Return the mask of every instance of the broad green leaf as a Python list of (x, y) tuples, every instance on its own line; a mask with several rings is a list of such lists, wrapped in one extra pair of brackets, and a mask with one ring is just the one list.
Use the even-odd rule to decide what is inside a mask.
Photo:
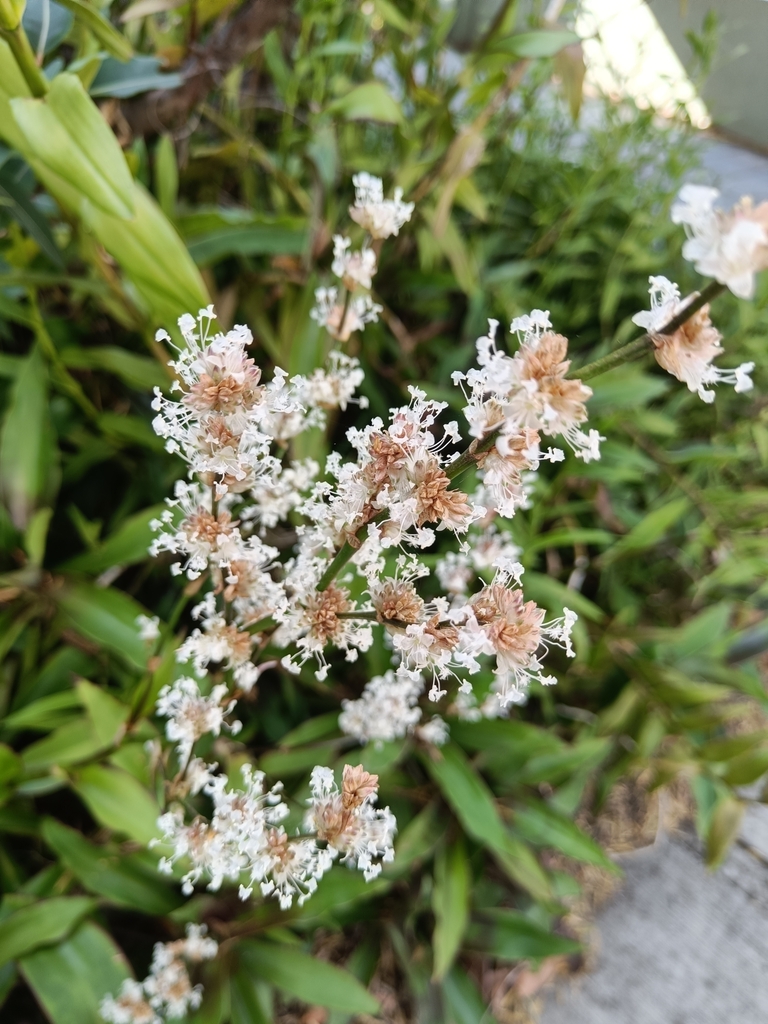
[(54, 693), (36, 700), (5, 717), (2, 721), (3, 730), (15, 731), (24, 730), (48, 731), (54, 729), (71, 718), (74, 710), (80, 708), (80, 700), (76, 692), (71, 690), (67, 690), (58, 693)]
[(120, 61), (128, 61), (134, 52), (129, 40), (119, 32), (102, 14), (98, 8), (87, 0), (57, 0), (65, 7), (89, 30), (107, 52)]
[(150, 527), (150, 523), (157, 518), (165, 506), (157, 505), (141, 511), (128, 519), (98, 547), (69, 559), (61, 568), (67, 571), (79, 571), (97, 574), (114, 566), (131, 565), (145, 560), (148, 556), (149, 547), (156, 534)]
[(124, 725), (128, 717), (130, 710), (128, 706), (120, 702), (110, 694), (102, 687), (95, 686), (87, 680), (81, 679), (76, 686), (77, 693), (91, 720), (96, 735), (105, 746), (112, 745), (124, 731)]
[(471, 875), (469, 862), (462, 842), (458, 841), (450, 845), (443, 846), (436, 856), (432, 905), (436, 921), (433, 936), (433, 980), (438, 981), (445, 977), (459, 951), (469, 918), (469, 907)]
[(729, 794), (725, 794), (720, 796), (711, 815), (706, 837), (706, 863), (711, 868), (716, 868), (722, 863), (726, 856), (739, 831), (744, 812), (744, 803)]
[(570, 588), (555, 578), (544, 574), (526, 570), (524, 581), (526, 598), (532, 600), (548, 609), (569, 607), (580, 616), (595, 622), (600, 623), (605, 621), (606, 616), (604, 611), (581, 593)]
[(85, 584), (71, 584), (56, 594), (59, 606), (71, 625), (80, 633), (123, 658), (136, 668), (144, 669), (147, 658), (147, 647), (139, 637), (136, 619), (144, 610), (129, 596), (113, 588), (101, 588)]
[(47, 368), (39, 345), (35, 344), (23, 362), (14, 383), (0, 438), (0, 492), (16, 527), (24, 530), (38, 504), (49, 489), (49, 482), (55, 457), (55, 450), (48, 413)]
[(50, 0), (25, 0), (22, 24), (34, 51), (38, 53), (42, 47), (44, 54), (47, 55), (57, 48), (71, 30), (73, 23), (73, 17), (63, 4)]
[(291, 255), (304, 253), (307, 243), (307, 233), (303, 228), (299, 228), (265, 223), (266, 224), (235, 225), (192, 237), (188, 240), (188, 249), (192, 258), (199, 267), (206, 267), (224, 258), (235, 255), (244, 256), (272, 255), (283, 254)]
[(39, 947), (58, 942), (66, 936), (84, 916), (91, 912), (96, 905), (94, 900), (84, 897), (56, 897), (37, 902), (16, 911), (0, 922), (0, 965), (19, 958)]
[(66, 767), (91, 758), (106, 748), (106, 744), (96, 732), (90, 717), (83, 716), (68, 722), (58, 727), (48, 736), (23, 749), (22, 758), (26, 771), (32, 775), (53, 766)]
[(43, 821), (42, 832), (44, 840), (88, 891), (104, 897), (114, 903), (154, 915), (166, 915), (179, 907), (183, 902), (183, 896), (163, 880), (154, 861), (147, 862), (143, 854), (125, 854), (115, 847), (108, 848), (96, 846), (89, 842), (77, 831), (63, 825), (54, 819), (48, 818)]
[(195, 313), (210, 302), (203, 280), (179, 235), (150, 195), (139, 183), (134, 182), (135, 217), (128, 221), (94, 208), (83, 212), (87, 222), (105, 248), (117, 261), (134, 286), (154, 325), (171, 329), (183, 312)]
[(343, 96), (329, 105), (328, 112), (342, 117), (347, 120), (366, 120), (392, 124), (402, 124), (403, 116), (400, 107), (387, 90), (383, 83), (376, 81), (362, 84), (353, 88)]
[(102, 64), (90, 87), (90, 94), (98, 98), (104, 97), (127, 98), (155, 89), (173, 89), (182, 84), (183, 79), (180, 74), (163, 72), (161, 61), (155, 56), (135, 56), (126, 63), (113, 59), (107, 59)]
[(353, 975), (329, 963), (316, 959), (296, 947), (259, 941), (244, 941), (238, 945), (238, 954), (242, 963), (255, 977), (264, 979), (286, 993), (308, 1003), (358, 1014), (376, 1014), (380, 1008), (378, 1002)]
[(478, 914), (478, 920), (469, 927), (468, 942), (473, 948), (505, 960), (539, 959), (555, 955), (566, 955), (576, 952), (580, 949), (579, 943), (548, 931), (536, 924), (519, 912), (505, 909), (490, 909)]
[(494, 798), (486, 783), (475, 770), (457, 745), (450, 743), (440, 749), (441, 757), (435, 760), (423, 754), (422, 760), (438, 785), (445, 799), (454, 811), (465, 830), (470, 836), (490, 850), (512, 879), (538, 897), (547, 898), (549, 888), (546, 878), (531, 852), (512, 838), (503, 824)]
[(115, 346), (81, 348), (65, 348), (61, 353), (62, 361), (67, 368), (104, 370), (117, 376), (130, 386), (142, 392), (150, 391), (157, 386), (163, 388), (169, 384), (169, 377), (157, 360), (146, 356), (142, 356)]
[(124, 957), (109, 935), (91, 922), (86, 922), (65, 942), (51, 949), (40, 950), (24, 958), (19, 965), (21, 973), (52, 1024), (103, 1024), (98, 1008), (105, 995), (116, 993), (130, 973)]
[(567, 46), (580, 42), (580, 37), (570, 30), (540, 30), (513, 35), (494, 43), (493, 49), (513, 54), (518, 57), (532, 59), (552, 57)]
[(14, 118), (25, 139), (27, 149), (36, 160), (52, 171), (92, 205), (116, 217), (127, 219), (133, 216), (135, 204), (133, 182), (125, 158), (113, 133), (75, 75), (63, 73), (56, 76), (45, 99), (13, 99), (10, 103)]
[(600, 846), (578, 827), (575, 823), (542, 802), (538, 802), (515, 808), (514, 827), (524, 838), (533, 843), (559, 850), (574, 859), (599, 866), (615, 873), (619, 870)]
[(744, 752), (732, 758), (728, 763), (727, 768), (723, 775), (724, 781), (733, 786), (748, 785), (760, 778), (768, 771), (768, 747), (762, 747)]
[(602, 762), (611, 749), (611, 739), (591, 738), (587, 737), (575, 744), (567, 747), (558, 753), (548, 753), (531, 758), (519, 772), (517, 781), (535, 785), (544, 782), (556, 786), (569, 779), (576, 772), (592, 770)]
[(99, 765), (89, 765), (78, 771), (72, 779), (72, 787), (85, 803), (93, 816), (98, 822), (145, 845), (158, 835), (157, 821), (160, 811), (155, 799), (132, 775), (121, 769)]
[(8, 45), (4, 39), (0, 38), (0, 136), (14, 149), (22, 153), (25, 145), (24, 136), (17, 126), (11, 113), (10, 102), (15, 97), (30, 97), (30, 90)]

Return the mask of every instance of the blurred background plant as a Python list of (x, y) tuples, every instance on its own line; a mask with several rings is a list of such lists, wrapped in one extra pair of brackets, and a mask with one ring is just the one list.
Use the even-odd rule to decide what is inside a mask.
[[(590, 868), (611, 875), (598, 817), (617, 789), (641, 777), (638, 793), (685, 783), (710, 864), (719, 864), (738, 829), (744, 787), (768, 771), (768, 734), (760, 659), (768, 646), (767, 409), (764, 396), (768, 295), (764, 281), (752, 305), (723, 297), (714, 310), (731, 361), (755, 360), (757, 388), (748, 397), (723, 390), (709, 407), (648, 362), (623, 366), (591, 381), (590, 424), (607, 437), (601, 461), (586, 466), (568, 461), (541, 472), (535, 503), (507, 526), (526, 569), (526, 594), (557, 615), (565, 604), (579, 612), (575, 661), (554, 666), (560, 684), (533, 696), (509, 721), (451, 722), (451, 742), (435, 760), (402, 741), (356, 751), (337, 727), (339, 704), (386, 667), (388, 655), (376, 646), (354, 666), (335, 665), (328, 681), (268, 672), (253, 703), (240, 705), (245, 730), (212, 750), (224, 768), (250, 760), (302, 797), (312, 765), (358, 760), (377, 774), (400, 828), (395, 862), (373, 884), (336, 867), (307, 905), (288, 911), (202, 891), (190, 899), (157, 873), (151, 840), (159, 807), (150, 746), (162, 731), (151, 715), (157, 693), (178, 671), (173, 656), (194, 594), (147, 553), (153, 520), (180, 470), (150, 427), (151, 388), (171, 385), (153, 331), (213, 300), (223, 326), (250, 324), (258, 363), (306, 373), (322, 358), (323, 336), (309, 316), (314, 290), (331, 262), (331, 236), (346, 217), (352, 172), (378, 173), (417, 203), (413, 221), (384, 251), (376, 288), (383, 315), (358, 344), (371, 411), (385, 416), (412, 382), (456, 405), (449, 374), (467, 368), (489, 315), (504, 322), (535, 307), (548, 309), (579, 364), (632, 338), (631, 314), (646, 307), (648, 274), (664, 273), (692, 289), (697, 282), (680, 258), (682, 232), (669, 223), (668, 207), (683, 178), (696, 176), (696, 153), (684, 120), (594, 98), (582, 109), (583, 59), (569, 4), (445, 4), (436, 0), (243, 0), (137, 0), (101, 8), (86, 0), (29, 0), (24, 10), (0, 4), (0, 356), (1, 730), (0, 741), (0, 997), (4, 1021), (96, 1023), (100, 999), (130, 974), (145, 976), (154, 942), (175, 939), (188, 921), (206, 922), (222, 950), (200, 973), (206, 989), (197, 1024), (366, 1019), (466, 1023), (503, 1018), (509, 964), (577, 961), (583, 936), (572, 909)], [(324, 433), (316, 431), (295, 455), (319, 458), (339, 445), (357, 413), (349, 409)], [(164, 639), (155, 655), (138, 633), (138, 614), (159, 615)]]

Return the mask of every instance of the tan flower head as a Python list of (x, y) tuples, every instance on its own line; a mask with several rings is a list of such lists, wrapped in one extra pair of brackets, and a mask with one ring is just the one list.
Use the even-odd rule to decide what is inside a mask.
[(344, 630), (344, 624), (338, 617), (339, 613), (349, 612), (352, 608), (352, 604), (349, 600), (349, 592), (344, 588), (332, 584), (323, 591), (317, 592), (308, 599), (306, 607), (306, 614), (310, 624), (310, 635), (321, 644), (325, 644), (335, 639)]
[(417, 507), (417, 524), (420, 528), (426, 523), (439, 523), (451, 529), (465, 529), (471, 519), (473, 510), (468, 501), (468, 497), (464, 492), (450, 490), (450, 480), (435, 458), (416, 463), (413, 474)]
[(376, 591), (373, 595), (373, 603), (379, 621), (383, 623), (395, 621), (399, 623), (411, 624), (419, 621), (424, 605), (423, 601), (416, 592), (414, 585), (410, 581), (387, 579)]
[(345, 765), (343, 771), (341, 794), (343, 807), (347, 810), (359, 807), (367, 800), (378, 792), (378, 786), (379, 776), (368, 773), (361, 765), (355, 766)]

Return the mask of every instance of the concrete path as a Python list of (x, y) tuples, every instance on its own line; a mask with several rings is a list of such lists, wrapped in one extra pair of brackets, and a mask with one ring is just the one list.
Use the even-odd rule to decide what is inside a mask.
[(740, 841), (720, 871), (712, 875), (705, 869), (695, 840), (663, 840), (655, 846), (621, 859), (627, 878), (618, 896), (598, 915), (597, 924), (601, 938), (596, 970), (573, 981), (563, 981), (547, 993), (540, 1024), (766, 1024), (768, 1020), (768, 807), (756, 804), (747, 811)]
[(701, 139), (702, 157), (706, 177), (712, 185), (720, 189), (722, 195), (719, 204), (724, 208), (728, 208), (737, 202), (742, 196), (751, 195), (756, 203), (768, 198), (768, 156), (735, 146), (729, 143), (705, 136)]

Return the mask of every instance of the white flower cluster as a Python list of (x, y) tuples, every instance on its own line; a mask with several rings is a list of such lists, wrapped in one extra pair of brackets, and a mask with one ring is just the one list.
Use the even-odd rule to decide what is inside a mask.
[(173, 851), (160, 862), (160, 869), (170, 874), (178, 860), (189, 866), (182, 878), (182, 890), (190, 895), (198, 882), (206, 879), (208, 890), (217, 891), (225, 880), (239, 885), (240, 899), (248, 899), (257, 885), (263, 896), (276, 896), (282, 909), (289, 909), (295, 897), (300, 906), (317, 888), (318, 881), (338, 857), (363, 871), (367, 879), (379, 873), (382, 863), (393, 860), (393, 840), (396, 824), (389, 810), (373, 808), (377, 795), (378, 777), (365, 772), (362, 766), (344, 768), (341, 791), (336, 788), (332, 770), (316, 766), (313, 772), (312, 796), (305, 817), (303, 833), (289, 834), (283, 824), (291, 812), (282, 797), (282, 783), (265, 789), (265, 776), (247, 764), (241, 768), (243, 786), (230, 789), (227, 775), (213, 773), (216, 766), (198, 762), (193, 766), (200, 790), (212, 799), (213, 811), (210, 820), (199, 817), (187, 824), (182, 806), (175, 806), (159, 818), (163, 844)]
[(744, 198), (729, 213), (718, 209), (714, 205), (720, 193), (717, 189), (687, 183), (680, 191), (678, 202), (673, 205), (671, 212), (673, 223), (685, 225), (689, 237), (683, 248), (683, 256), (694, 264), (698, 272), (726, 285), (737, 297), (751, 299), (754, 295), (756, 273), (768, 267), (768, 202), (764, 202), (755, 207), (749, 198)]
[[(347, 764), (338, 788), (329, 769), (316, 767), (303, 828), (289, 832), (283, 789), (246, 764), (239, 785), (195, 753), (197, 742), (241, 729), (233, 713), (241, 694), (255, 695), (261, 673), (270, 668), (299, 672), (310, 662), (322, 682), (340, 651), (351, 661), (371, 646), (375, 629), (384, 629), (393, 650), (393, 669), (370, 681), (358, 699), (343, 702), (340, 728), (361, 743), (411, 737), (414, 742), (439, 745), (449, 737), (444, 714), (425, 715), (424, 697), (437, 701), (454, 691), (443, 712), (505, 714), (510, 704), (524, 700), (531, 683), (551, 684), (540, 659), (552, 643), (573, 654), (569, 639), (575, 617), (570, 611), (552, 621), (521, 593), (519, 551), (492, 520), (511, 515), (529, 499), (532, 477), (542, 461), (565, 458), (561, 450), (540, 451), (539, 437), (562, 435), (581, 458), (598, 458), (598, 435), (583, 432), (589, 389), (567, 377), (566, 339), (552, 333), (547, 315), (539, 311), (512, 323), (522, 342), (514, 357), (497, 351), (492, 334), (478, 342), (478, 368), (456, 378), (465, 389), (469, 448), (456, 421), (445, 422), (446, 406), (412, 386), (409, 403), (346, 433), (353, 455), (330, 454), (324, 466), (291, 458), (292, 438), (323, 423), (327, 410), (347, 408), (363, 378), (359, 362), (339, 349), (332, 350), (325, 369), (290, 379), (278, 368), (266, 383), (247, 350), (252, 338), (245, 326), (214, 334), (211, 308), (179, 321), (187, 345), (175, 358), (177, 401), (155, 394), (156, 430), (187, 463), (189, 479), (180, 481), (157, 523), (153, 553), (171, 556), (173, 572), (185, 574), (201, 595), (192, 612), (196, 624), (176, 653), (186, 672), (161, 690), (157, 703), (179, 770), (169, 786), (170, 805), (160, 820), (166, 871), (179, 871), (185, 893), (200, 882), (215, 890), (227, 881), (246, 899), (255, 889), (286, 907), (305, 900), (337, 857), (373, 877), (390, 858), (396, 822), (388, 810), (375, 808), (378, 778)], [(336, 328), (324, 318), (333, 339), (343, 338), (349, 311), (364, 321), (377, 257), (369, 245), (354, 253), (347, 239), (336, 238), (333, 269), (347, 292)], [(377, 240), (396, 233), (413, 211), (399, 196), (387, 202), (376, 179), (358, 175), (352, 216)], [(457, 548), (440, 556), (429, 597), (418, 592), (430, 571), (423, 558), (443, 532), (460, 539)], [(486, 666), (494, 672), (490, 696), (475, 700), (470, 679)], [(478, 471), (477, 490), (468, 494), (453, 484), (457, 473), (472, 466)], [(191, 818), (184, 800), (199, 795), (210, 801), (210, 814)]]
[(567, 338), (552, 331), (548, 311), (533, 310), (531, 314), (515, 318), (509, 328), (519, 338), (519, 346), (513, 357), (499, 350), (494, 342), (499, 321), (489, 320), (489, 334), (477, 341), (478, 366), (467, 373), (455, 372), (452, 379), (464, 389), (468, 402), (465, 412), (473, 438), (482, 438), (491, 430), (501, 431), (493, 455), (486, 461), (485, 478), (487, 487), (498, 496), (502, 514), (510, 516), (523, 499), (521, 469), (536, 469), (540, 460), (560, 461), (565, 457), (560, 449), (550, 449), (543, 454), (539, 448), (540, 435), (551, 437), (562, 436), (577, 456), (587, 462), (600, 458), (600, 435), (594, 428), (585, 433), (581, 428), (587, 419), (586, 403), (593, 392), (579, 380), (568, 378)]
[(126, 978), (116, 996), (108, 995), (101, 1001), (100, 1014), (108, 1024), (161, 1024), (165, 1021), (186, 1017), (189, 1012), (198, 1008), (202, 998), (202, 986), (191, 984), (187, 964), (195, 964), (215, 957), (218, 950), (218, 942), (206, 936), (207, 927), (187, 924), (186, 938), (168, 943), (156, 943), (149, 974), (142, 983)]
[(331, 270), (341, 283), (341, 290), (336, 286), (318, 288), (315, 293), (315, 306), (309, 315), (337, 341), (347, 342), (352, 334), (364, 329), (366, 324), (377, 320), (382, 307), (373, 301), (370, 292), (377, 269), (377, 253), (368, 243), (396, 235), (412, 215), (414, 203), (402, 203), (402, 189), (396, 189), (393, 200), (384, 200), (382, 180), (362, 171), (353, 177), (356, 194), (355, 204), (349, 208), (350, 217), (365, 230), (366, 236), (360, 250), (353, 250), (351, 239), (341, 235), (334, 235), (334, 255)]
[(712, 365), (712, 360), (722, 354), (721, 334), (712, 324), (709, 317), (709, 308), (706, 304), (675, 331), (669, 334), (660, 333), (691, 300), (697, 298), (695, 294), (681, 302), (679, 287), (662, 276), (651, 276), (650, 281), (651, 310), (637, 313), (632, 319), (634, 323), (646, 330), (653, 340), (657, 362), (707, 403), (713, 403), (716, 394), (707, 387), (719, 384), (732, 384), (737, 393), (748, 392), (753, 386), (750, 374), (754, 369), (754, 362), (744, 363), (733, 369), (723, 369)]

